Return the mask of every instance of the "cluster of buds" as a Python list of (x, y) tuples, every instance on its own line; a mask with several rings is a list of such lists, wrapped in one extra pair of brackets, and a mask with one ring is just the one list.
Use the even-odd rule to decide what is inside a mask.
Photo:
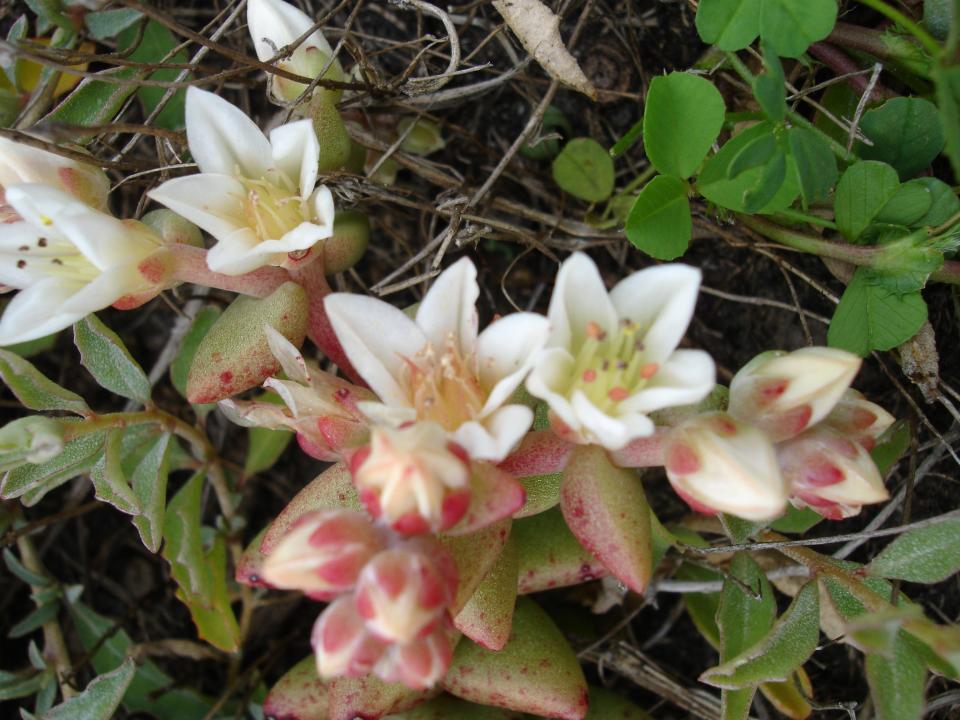
[(809, 507), (827, 519), (840, 519), (858, 514), (863, 505), (887, 500), (887, 490), (869, 453), (878, 438), (893, 422), (893, 416), (849, 387), (860, 366), (860, 359), (844, 351), (812, 346), (790, 353), (774, 352), (761, 354), (738, 372), (731, 383), (729, 411), (703, 414), (682, 423), (671, 431), (664, 445), (665, 471), (677, 493), (695, 510), (710, 513), (721, 511), (750, 520), (769, 520), (782, 514), (788, 501), (798, 508)]
[(296, 523), (268, 557), (262, 570), (264, 580), (274, 587), (300, 590), (314, 599), (332, 600), (316, 620), (312, 637), (320, 677), (357, 676), (373, 673), (387, 682), (401, 682), (412, 688), (429, 688), (443, 676), (451, 662), (455, 637), (448, 611), (457, 589), (458, 575), (455, 563), (435, 541), (424, 537), (408, 539), (373, 524), (364, 514), (341, 508), (309, 513)]

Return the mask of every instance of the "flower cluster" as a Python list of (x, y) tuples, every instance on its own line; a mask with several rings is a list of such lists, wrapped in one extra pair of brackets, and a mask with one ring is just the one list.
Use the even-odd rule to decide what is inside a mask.
[(262, 569), (264, 580), (275, 587), (300, 590), (317, 599), (333, 600), (318, 617), (311, 637), (321, 678), (374, 674), (387, 682), (402, 682), (413, 688), (430, 688), (447, 670), (451, 661), (455, 639), (448, 610), (457, 588), (457, 566), (436, 542), (426, 537), (408, 539), (376, 526), (362, 513), (341, 508), (310, 513), (300, 518), (273, 551)]
[(665, 467), (674, 490), (696, 510), (710, 513), (721, 511), (752, 520), (770, 520), (782, 514), (788, 500), (798, 508), (809, 507), (828, 519), (840, 519), (857, 514), (863, 504), (881, 502), (889, 496), (869, 452), (878, 438), (893, 422), (893, 416), (849, 387), (860, 366), (860, 359), (844, 351), (812, 346), (790, 353), (765, 353), (751, 361), (731, 380), (729, 410), (696, 416), (673, 429), (665, 444)]

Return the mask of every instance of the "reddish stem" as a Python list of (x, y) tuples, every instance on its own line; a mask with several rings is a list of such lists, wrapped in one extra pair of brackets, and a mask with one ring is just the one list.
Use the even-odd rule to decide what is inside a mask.
[[(818, 42), (812, 44), (808, 50), (811, 54), (833, 70), (840, 76), (844, 76), (845, 82), (855, 91), (861, 95), (867, 91), (869, 83), (869, 77), (863, 73), (861, 67), (841, 49), (827, 42)], [(877, 82), (871, 93), (878, 98), (892, 97), (896, 94)]]
[(174, 244), (169, 247), (173, 260), (170, 279), (229, 291), (256, 297), (267, 297), (281, 285), (291, 279), (290, 274), (281, 267), (264, 267), (252, 272), (240, 275), (227, 275), (210, 270), (206, 262), (207, 250), (184, 244)]
[(311, 253), (300, 261), (296, 262), (288, 268), (292, 279), (301, 285), (307, 293), (309, 303), (308, 336), (326, 356), (336, 364), (349, 380), (366, 388), (366, 384), (353, 367), (333, 329), (325, 309), (324, 300), (332, 291), (325, 277), (323, 260), (317, 254)]

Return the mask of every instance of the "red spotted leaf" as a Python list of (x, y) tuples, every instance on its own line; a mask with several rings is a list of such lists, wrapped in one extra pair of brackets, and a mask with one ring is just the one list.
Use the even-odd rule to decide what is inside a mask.
[(517, 594), (518, 556), (516, 542), (510, 540), (492, 568), (454, 620), (454, 625), (469, 638), (478, 644), (490, 650), (501, 650), (510, 636), (513, 615)]
[(546, 613), (528, 598), (519, 598), (515, 611), (512, 631), (505, 647), (499, 651), (490, 651), (464, 638), (457, 647), (452, 665), (442, 682), (445, 689), (452, 694), (469, 701), (533, 714), (544, 717), (568, 720), (583, 720), (589, 707), (587, 686), (576, 656), (560, 631)]
[(512, 533), (518, 549), (518, 593), (525, 594), (553, 588), (577, 584), (606, 575), (606, 568), (583, 547), (569, 530), (558, 507), (537, 515), (514, 522)]
[(567, 525), (583, 546), (599, 559), (611, 574), (636, 592), (643, 593), (652, 572), (652, 552), (650, 532), (650, 512), (640, 480), (635, 472), (614, 466), (603, 449), (596, 446), (580, 446), (572, 454), (564, 473), (560, 505)]
[(450, 535), (459, 535), (472, 533), (502, 519), (510, 517), (523, 506), (525, 498), (524, 488), (512, 475), (491, 464), (482, 462), (473, 462), (472, 467), (471, 491), (472, 495), (470, 504), (464, 517), (446, 533)]
[(456, 597), (450, 607), (450, 613), (456, 616), (473, 595), (480, 584), (496, 563), (510, 536), (511, 520), (506, 519), (488, 526), (470, 535), (448, 536), (440, 536), (440, 542), (449, 553), (457, 565), (459, 581)]
[(263, 703), (263, 712), (265, 716), (277, 720), (326, 720), (328, 716), (327, 697), (327, 690), (324, 683), (317, 675), (315, 656), (310, 655), (299, 662), (283, 675), (271, 689)]

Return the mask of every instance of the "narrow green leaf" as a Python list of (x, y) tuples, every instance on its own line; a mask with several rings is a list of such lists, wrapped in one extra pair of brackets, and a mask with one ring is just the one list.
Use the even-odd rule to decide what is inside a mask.
[(916, 333), (927, 319), (927, 306), (919, 292), (900, 294), (893, 292), (876, 279), (868, 268), (860, 268), (855, 272), (836, 309), (828, 331), (828, 344), (865, 357), (871, 350), (887, 350), (902, 344)]
[(188, 595), (181, 587), (177, 592), (177, 597), (186, 604), (196, 625), (200, 637), (211, 644), (226, 652), (237, 652), (239, 648), (239, 627), (230, 605), (230, 595), (226, 576), (227, 562), (225, 537), (217, 536), (205, 559), (207, 569), (211, 577), (212, 594), (208, 596)]
[[(734, 557), (729, 570), (730, 577), (725, 580), (717, 613), (717, 620), (720, 636), (720, 657), (721, 663), (734, 658), (762, 641), (773, 625), (776, 615), (776, 605), (770, 585), (763, 572), (752, 558), (746, 553), (737, 553)], [(746, 720), (756, 688), (749, 687), (741, 689), (724, 689), (722, 695), (723, 720)]]
[(816, 581), (810, 581), (803, 586), (781, 618), (776, 622), (771, 630), (760, 642), (733, 658), (705, 672), (701, 677), (701, 681), (725, 689), (740, 689), (764, 682), (785, 680), (813, 654), (819, 637), (819, 599)]
[(612, 158), (617, 158), (625, 152), (631, 147), (642, 137), (643, 127), (643, 120), (641, 119), (630, 128), (614, 145), (609, 152)]
[(20, 674), (4, 673), (0, 683), (0, 702), (31, 696), (38, 692), (51, 679), (52, 673), (37, 672), (24, 676)]
[(654, 178), (644, 187), (634, 202), (626, 221), (625, 230), (627, 237), (634, 246), (653, 257), (662, 260), (672, 260), (686, 253), (692, 233), (692, 221), (685, 183), (674, 177), (661, 175)]
[(7, 499), (22, 497), (24, 504), (33, 505), (48, 492), (71, 479), (87, 472), (93, 467), (103, 447), (106, 433), (102, 431), (83, 435), (67, 443), (61, 453), (56, 457), (44, 463), (22, 465), (7, 472), (0, 483), (0, 497)]
[(818, 134), (805, 128), (792, 127), (787, 130), (787, 141), (794, 163), (804, 207), (827, 198), (830, 190), (837, 181), (838, 171), (836, 158), (826, 141)]
[(923, 717), (926, 670), (924, 664), (904, 639), (899, 637), (894, 644), (893, 653), (889, 658), (877, 653), (868, 653), (866, 660), (866, 674), (878, 720), (918, 720)]
[(902, 178), (910, 178), (926, 168), (943, 149), (945, 138), (942, 122), (936, 106), (930, 101), (920, 98), (897, 97), (886, 101), (882, 106), (865, 112), (861, 120), (860, 127), (866, 137), (872, 141), (872, 147), (864, 144), (859, 153), (864, 159), (881, 161), (893, 166)]
[(149, 402), (151, 390), (150, 384), (142, 368), (133, 358), (119, 337), (94, 315), (90, 315), (74, 324), (74, 340), (81, 356), (81, 362), (90, 372), (101, 386), (124, 397), (143, 403)]
[(922, 583), (933, 583), (940, 582), (960, 571), (960, 519), (955, 519), (927, 527), (916, 529), (898, 537), (867, 565), (867, 571), (874, 575), (892, 579), (898, 579)]
[(127, 99), (136, 89), (135, 85), (128, 83), (118, 84), (110, 79), (129, 80), (136, 76), (136, 70), (132, 67), (106, 69), (96, 73), (94, 77), (87, 77), (41, 122), (53, 122), (84, 127), (93, 127), (110, 123), (120, 111)]
[(899, 181), (896, 171), (889, 165), (876, 161), (860, 161), (849, 167), (844, 173), (837, 185), (834, 205), (836, 221), (839, 229), (848, 240), (856, 241), (890, 199), (899, 187)]
[(42, 720), (111, 720), (134, 676), (136, 666), (133, 660), (128, 658), (116, 669), (91, 681), (82, 693), (53, 708), (42, 716)]
[(85, 401), (78, 395), (61, 387), (46, 377), (31, 363), (15, 353), (0, 348), (0, 376), (21, 403), (29, 409), (42, 411), (63, 410), (80, 415), (87, 415), (91, 412)]
[(184, 335), (181, 341), (180, 347), (170, 366), (170, 375), (172, 383), (178, 392), (185, 398), (189, 371), (195, 354), (203, 338), (221, 315), (221, 311), (219, 307), (211, 305), (201, 308), (194, 317), (190, 327)]
[[(190, 60), (184, 49), (170, 56), (171, 51), (180, 43), (170, 30), (154, 20), (147, 22), (141, 37), (137, 27), (129, 27), (118, 34), (118, 47), (125, 49), (132, 47), (134, 42), (138, 42), (137, 47), (129, 54), (129, 59), (146, 64), (159, 62), (186, 63)], [(185, 95), (185, 88), (179, 88), (152, 122), (159, 126), (171, 130), (184, 128)], [(137, 96), (142, 106), (145, 115), (150, 115), (167, 92), (167, 87), (151, 86), (144, 86), (137, 89)], [(176, 80), (180, 70), (170, 68), (157, 70), (148, 76), (149, 80), (170, 82)]]
[(152, 552), (158, 552), (162, 538), (168, 469), (167, 462), (172, 434), (164, 433), (153, 442), (149, 450), (131, 474), (131, 484), (140, 504), (141, 514), (134, 517), (133, 521), (145, 546)]
[(613, 161), (608, 152), (596, 141), (591, 138), (575, 138), (567, 143), (552, 163), (552, 172), (555, 182), (565, 191), (588, 202), (601, 202), (607, 199), (613, 191), (615, 178)]
[(139, 20), (143, 16), (139, 11), (128, 8), (118, 8), (120, 9), (107, 10), (85, 13), (84, 22), (92, 38), (99, 40), (115, 37), (120, 32)]
[(695, 22), (700, 37), (705, 43), (715, 45), (720, 49), (726, 51), (736, 51), (744, 49), (756, 39), (760, 29), (759, 23), (761, 0), (701, 0), (698, 6)]
[(52, 582), (49, 577), (35, 573), (27, 569), (8, 548), (3, 548), (3, 554), (4, 562), (8, 570), (15, 576), (24, 582), (32, 586), (41, 587), (50, 586)]
[(653, 78), (647, 94), (643, 134), (646, 153), (652, 165), (662, 174), (687, 179), (697, 170), (720, 133), (725, 115), (724, 100), (715, 86), (706, 79), (689, 73), (675, 72)]
[(275, 464), (294, 437), (294, 433), (286, 430), (272, 430), (264, 428), (254, 427), (248, 429), (248, 448), (244, 466), (244, 475), (252, 475), (270, 468)]
[[(150, 660), (146, 660), (139, 665), (123, 699), (123, 707), (131, 713), (141, 713), (163, 720), (203, 720), (210, 711), (214, 701), (191, 690), (182, 687)], [(92, 664), (97, 673), (103, 674), (118, 666), (128, 655), (133, 645), (131, 638), (116, 622), (98, 614), (81, 602), (69, 604), (73, 625), (85, 650), (93, 653)], [(231, 712), (226, 707), (223, 712)]]
[(95, 490), (95, 497), (99, 500), (109, 503), (122, 512), (135, 516), (141, 512), (139, 502), (123, 470), (121, 456), (123, 431), (118, 429), (107, 433), (104, 454), (91, 469), (90, 477)]
[(171, 564), (171, 574), (180, 587), (190, 594), (210, 595), (212, 591), (212, 578), (206, 565), (201, 533), (201, 501), (205, 474), (197, 471), (177, 493), (167, 506), (164, 523), (164, 545), (162, 555)]
[(811, 44), (827, 37), (835, 24), (837, 13), (837, 0), (807, 0), (801, 3), (796, 0), (763, 0), (760, 7), (760, 34), (763, 40), (771, 45), (778, 54), (785, 57), (796, 58), (803, 54)]
[(41, 605), (32, 611), (22, 620), (13, 625), (6, 635), (10, 638), (18, 638), (27, 635), (58, 615), (60, 607), (60, 603), (56, 600), (53, 600)]

